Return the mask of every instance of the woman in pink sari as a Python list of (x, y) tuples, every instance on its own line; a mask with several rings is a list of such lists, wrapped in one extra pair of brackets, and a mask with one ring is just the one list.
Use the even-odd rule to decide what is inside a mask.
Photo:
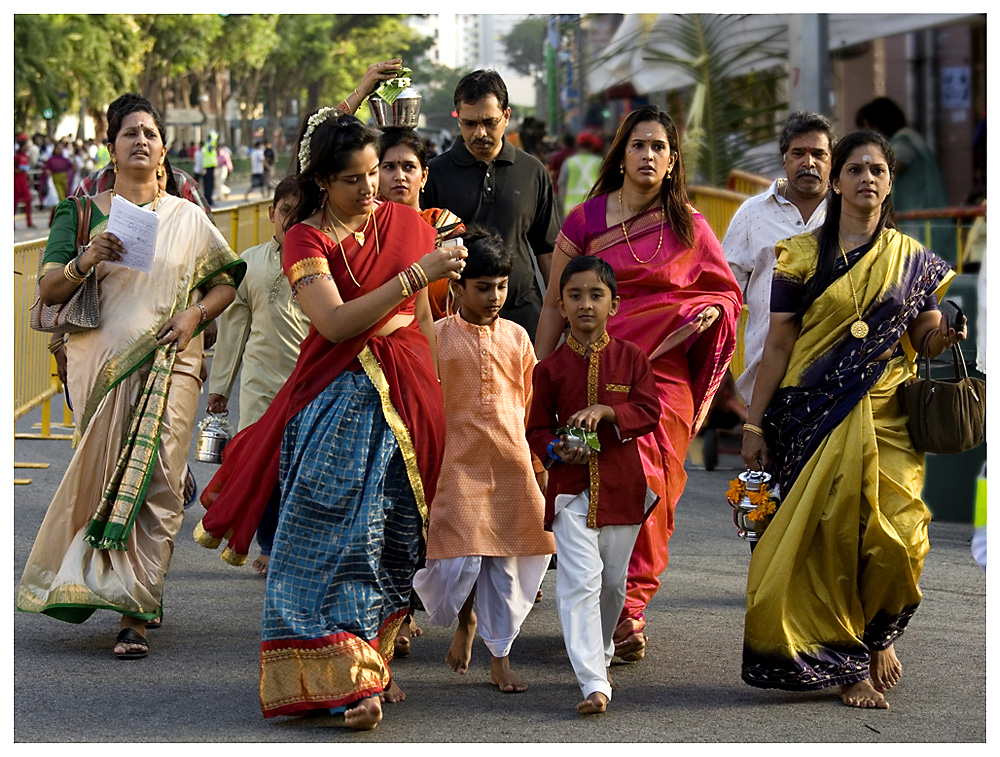
[(649, 489), (657, 499), (639, 533), (629, 566), (626, 600), (615, 633), (615, 655), (628, 662), (643, 658), (646, 642), (644, 610), (656, 592), (668, 559), (667, 543), (674, 526), (674, 510), (686, 482), (684, 463), (689, 443), (702, 424), (734, 350), (737, 317), (742, 306), (741, 292), (728, 266), (719, 243), (703, 217), (689, 204), (676, 127), (669, 115), (652, 106), (644, 106), (630, 113), (618, 130), (588, 199), (570, 212), (558, 236), (547, 292), (535, 339), (536, 352), (540, 360), (554, 350), (566, 325), (557, 308), (559, 275), (572, 256), (599, 255), (615, 268), (622, 305), (607, 325), (610, 335), (638, 344), (652, 360), (662, 410), (659, 428), (638, 440)]

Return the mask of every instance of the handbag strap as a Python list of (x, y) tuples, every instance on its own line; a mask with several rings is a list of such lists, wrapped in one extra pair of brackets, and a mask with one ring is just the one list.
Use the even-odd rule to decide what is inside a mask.
[[(957, 344), (952, 344), (951, 349), (952, 354), (955, 378), (967, 380), (969, 377), (966, 363)], [(921, 354), (924, 358), (926, 378), (931, 379), (931, 361), (928, 348), (930, 339), (936, 330), (930, 329), (925, 335), (922, 341), (921, 350)]]
[(71, 198), (77, 206), (78, 216), (76, 243), (76, 248), (78, 255), (81, 248), (86, 246), (89, 241), (89, 237), (92, 200), (90, 196), (81, 197), (74, 195)]

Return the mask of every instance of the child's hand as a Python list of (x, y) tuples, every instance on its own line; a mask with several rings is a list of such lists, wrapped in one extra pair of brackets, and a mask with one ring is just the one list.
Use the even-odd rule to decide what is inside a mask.
[(560, 439), (553, 447), (553, 452), (559, 457), (562, 462), (569, 464), (586, 464), (591, 454), (591, 450), (589, 446), (579, 443), (580, 440), (568, 435), (562, 435)]
[(612, 423), (616, 421), (615, 411), (610, 406), (599, 404), (594, 404), (572, 415), (568, 420), (566, 425), (571, 427), (582, 428), (587, 431), (595, 431), (599, 422), (603, 420), (608, 421)]

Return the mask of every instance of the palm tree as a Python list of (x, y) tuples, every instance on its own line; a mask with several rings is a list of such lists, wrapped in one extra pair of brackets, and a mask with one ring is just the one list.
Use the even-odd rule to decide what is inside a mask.
[(600, 76), (603, 70), (609, 83), (617, 76), (629, 76), (640, 94), (662, 93), (670, 99), (674, 116), (682, 127), (682, 148), (688, 178), (721, 187), (734, 167), (754, 170), (753, 159), (746, 156), (748, 149), (774, 140), (787, 104), (783, 95), (786, 72), (788, 29), (785, 17), (775, 15), (645, 14), (626, 18), (611, 47), (591, 64)]

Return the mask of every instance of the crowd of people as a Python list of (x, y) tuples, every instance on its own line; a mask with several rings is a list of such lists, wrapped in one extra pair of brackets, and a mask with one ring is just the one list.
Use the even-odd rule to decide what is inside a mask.
[[(938, 354), (965, 337), (965, 325), (946, 322), (937, 307), (952, 273), (944, 261), (894, 227), (891, 192), (897, 166), (889, 141), (873, 130), (837, 138), (828, 120), (818, 114), (792, 113), (779, 141), (786, 176), (741, 208), (721, 245), (688, 197), (678, 129), (669, 114), (651, 105), (628, 113), (605, 151), (597, 134), (574, 140), (554, 170), (506, 138), (511, 112), (506, 86), (495, 70), (463, 76), (454, 95), (460, 139), (433, 159), (413, 129), (369, 127), (353, 115), (365, 97), (400, 70), (400, 59), (374, 63), (344, 102), (310, 113), (302, 124), (292, 168), (271, 196), (275, 238), (237, 257), (168, 166), (160, 117), (144, 97), (126, 94), (109, 108), (110, 177), (91, 179), (90, 243), (77, 251), (75, 205), (57, 205), (40, 288), (46, 303), (64, 303), (89, 275), (101, 282), (101, 326), (59, 339), (81, 442), (39, 532), (18, 589), (17, 608), (79, 623), (99, 608), (122, 615), (113, 653), (123, 660), (148, 656), (148, 629), (163, 625), (163, 582), (184, 511), (186, 463), (204, 367), (202, 330), (218, 318), (218, 339), (209, 380), (209, 412), (224, 413), (240, 366), (240, 425), (199, 500), (206, 509), (194, 538), (235, 566), (247, 562), (255, 536), (261, 551), (252, 566), (265, 577), (258, 690), (263, 716), (331, 713), (355, 730), (375, 728), (384, 706), (406, 697), (390, 668), (420, 633), (413, 612), (422, 608), (429, 623), (457, 627), (445, 661), (456, 673), (467, 673), (477, 633), (490, 651), (490, 682), (506, 694), (526, 691), (528, 677), (510, 664), (513, 645), (553, 566), (559, 621), (585, 716), (604, 711), (612, 698), (611, 661), (642, 661), (651, 634), (644, 612), (659, 589), (685, 479), (684, 459), (729, 369), (744, 299), (748, 305), (747, 370), (737, 385), (748, 406), (741, 453), (748, 468), (770, 471), (780, 484), (781, 504), (753, 553), (748, 579), (742, 678), (750, 685), (799, 691), (836, 686), (845, 705), (881, 709), (902, 671), (893, 646), (917, 608), (929, 513), (920, 498), (924, 462), (909, 440), (894, 388), (914, 373), (917, 353)], [(153, 277), (127, 268), (128, 252), (106, 228), (112, 193), (149, 207), (159, 216)]]

